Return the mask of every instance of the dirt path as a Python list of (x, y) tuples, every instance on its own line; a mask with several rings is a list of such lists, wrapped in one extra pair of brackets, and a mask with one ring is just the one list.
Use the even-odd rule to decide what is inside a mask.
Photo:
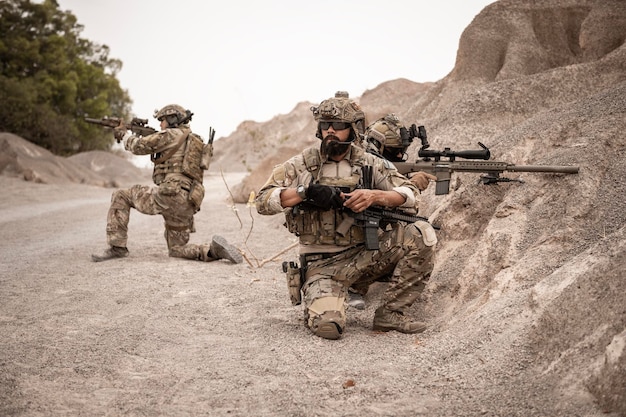
[[(207, 198), (196, 220), (197, 231), (191, 241), (208, 241), (215, 232), (244, 249), (251, 264), (232, 265), (226, 262), (203, 263), (167, 258), (161, 218), (131, 213), (129, 258), (96, 264), (90, 261), (90, 254), (105, 249), (105, 219), (112, 190), (78, 185), (39, 185), (0, 176), (5, 196), (0, 204), (0, 416), (210, 415), (215, 416), (323, 416), (580, 415), (597, 416), (588, 397), (566, 406), (550, 397), (536, 380), (521, 342), (497, 327), (474, 330), (485, 335), (482, 340), (464, 338), (467, 323), (458, 323), (445, 330), (438, 325), (420, 336), (371, 332), (371, 321), (381, 287), (373, 288), (366, 311), (350, 311), (347, 332), (340, 341), (320, 340), (304, 328), (300, 308), (290, 306), (280, 262), (293, 256), (294, 250), (257, 269), (257, 260), (265, 260), (296, 241), (281, 225), (279, 215), (269, 218), (251, 214), (244, 204), (229, 208), (225, 184), (219, 175), (207, 178)], [(490, 340), (509, 338), (507, 345), (495, 350)], [(240, 175), (228, 174), (227, 183), (235, 184)], [(244, 244), (253, 221), (252, 233)]]

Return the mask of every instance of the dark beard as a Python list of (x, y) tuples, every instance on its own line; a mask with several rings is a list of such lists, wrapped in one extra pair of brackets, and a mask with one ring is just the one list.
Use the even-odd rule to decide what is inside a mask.
[(339, 141), (337, 137), (333, 135), (329, 135), (323, 140), (321, 144), (320, 149), (321, 154), (326, 156), (327, 158), (331, 158), (343, 155), (349, 149), (350, 145), (350, 141), (344, 142)]

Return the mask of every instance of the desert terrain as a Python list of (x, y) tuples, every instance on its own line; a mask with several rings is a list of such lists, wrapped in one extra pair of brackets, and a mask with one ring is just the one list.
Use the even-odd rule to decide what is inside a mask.
[[(195, 415), (228, 416), (626, 416), (626, 47), (626, 2), (616, 0), (518, 1), (501, 0), (485, 8), (461, 35), (455, 68), (440, 82), (422, 84), (403, 79), (389, 80), (357, 98), (371, 121), (392, 110), (408, 123), (425, 124), (432, 148), (475, 149), (479, 140), (491, 149), (492, 159), (516, 164), (579, 166), (579, 174), (507, 173), (515, 181), (483, 186), (475, 174), (454, 174), (450, 194), (437, 196), (432, 186), (422, 194), (422, 213), (441, 226), (433, 276), (410, 313), (431, 326), (419, 335), (373, 332), (370, 325), (385, 283), (376, 283), (368, 294), (366, 310), (348, 310), (348, 327), (339, 341), (314, 337), (304, 326), (302, 309), (290, 304), (281, 263), (296, 258), (295, 238), (284, 229), (282, 216), (259, 216), (247, 196), (264, 182), (272, 166), (317, 141), (308, 102), (296, 103), (293, 111), (264, 123), (244, 121), (234, 133), (215, 142), (215, 157), (205, 177), (206, 196), (197, 218), (193, 243), (209, 242), (215, 233), (225, 237), (242, 251), (246, 261), (237, 265), (222, 261), (207, 263), (168, 258), (161, 218), (131, 213), (129, 258), (93, 264), (89, 255), (104, 250), (106, 215), (113, 189), (150, 181), (150, 174), (115, 153), (92, 152), (67, 158), (57, 157), (8, 132), (0, 134), (0, 184), (4, 195), (0, 205), (0, 416), (148, 416)], [(419, 143), (410, 152), (414, 160)]]

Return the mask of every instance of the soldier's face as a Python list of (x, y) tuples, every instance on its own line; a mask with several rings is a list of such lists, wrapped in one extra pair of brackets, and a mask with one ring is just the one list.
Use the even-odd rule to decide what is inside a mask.
[(322, 135), (321, 153), (331, 159), (336, 160), (340, 160), (348, 151), (350, 147), (349, 139), (351, 131), (349, 123), (338, 122), (336, 123), (320, 123), (320, 127)]

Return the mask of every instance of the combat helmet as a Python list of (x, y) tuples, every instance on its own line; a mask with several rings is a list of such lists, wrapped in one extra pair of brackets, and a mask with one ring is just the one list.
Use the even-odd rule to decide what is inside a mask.
[(361, 140), (363, 134), (365, 129), (365, 115), (358, 103), (349, 98), (348, 92), (344, 91), (337, 91), (334, 97), (324, 100), (317, 106), (313, 106), (309, 109), (312, 111), (314, 118), (318, 123), (318, 127), (316, 136), (321, 139), (321, 130), (319, 126), (319, 121), (343, 121), (351, 124), (355, 138), (353, 139)]
[(392, 161), (401, 161), (406, 151), (412, 142), (414, 135), (408, 134), (407, 130), (399, 119), (394, 113), (390, 113), (374, 122), (368, 126), (365, 132), (365, 138), (367, 145), (374, 148), (375, 152)]
[(166, 120), (169, 126), (174, 127), (178, 126), (180, 123), (185, 124), (191, 120), (192, 113), (181, 106), (176, 104), (168, 104), (159, 110), (155, 110), (153, 117), (160, 121), (164, 119)]

